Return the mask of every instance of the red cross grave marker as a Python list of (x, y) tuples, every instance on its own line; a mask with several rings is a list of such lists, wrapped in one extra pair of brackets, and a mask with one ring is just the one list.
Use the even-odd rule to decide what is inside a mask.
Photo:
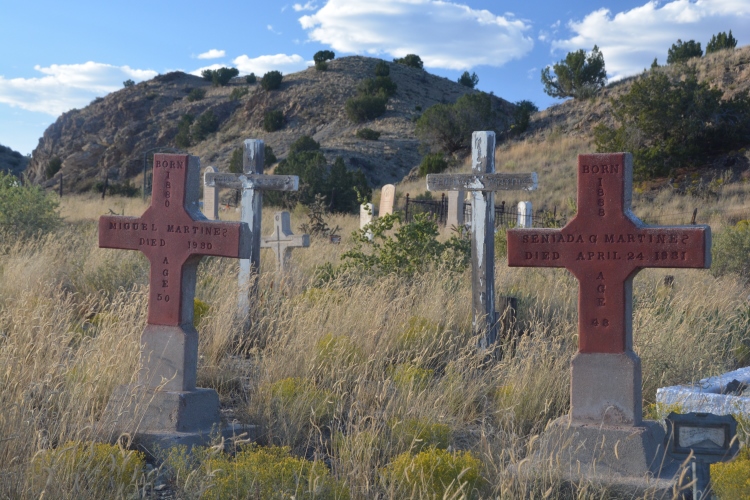
[(642, 223), (630, 210), (632, 182), (632, 156), (628, 153), (578, 155), (578, 213), (563, 229), (514, 229), (508, 231), (508, 266), (537, 267), (566, 267), (579, 281), (578, 313), (579, 317), (579, 351), (583, 353), (621, 353), (632, 350), (632, 280), (639, 270), (648, 267), (675, 268), (706, 268), (710, 266), (710, 228), (706, 226), (649, 226)]
[(203, 255), (243, 258), (248, 256), (249, 249), (243, 248), (244, 234), (248, 227), (243, 223), (208, 221), (198, 209), (198, 176), (190, 183), (188, 171), (189, 161), (199, 159), (185, 155), (156, 154), (154, 158), (153, 194), (151, 204), (141, 217), (103, 216), (99, 218), (99, 246), (105, 248), (139, 250), (145, 254), (150, 262), (150, 279), (148, 323), (154, 325), (170, 325), (174, 326), (192, 324), (195, 272), (199, 260)]

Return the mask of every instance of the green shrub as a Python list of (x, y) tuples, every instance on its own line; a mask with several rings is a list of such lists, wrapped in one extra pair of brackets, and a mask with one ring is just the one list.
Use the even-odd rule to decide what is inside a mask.
[[(132, 79), (128, 79), (123, 82), (124, 89), (125, 88), (133, 87), (135, 84), (135, 83)], [(730, 33), (731, 35), (731, 32)]]
[(310, 380), (294, 377), (289, 377), (270, 384), (271, 403), (273, 412), (278, 415), (288, 414), (292, 415), (302, 411), (310, 415), (306, 420), (312, 419), (317, 424), (327, 424), (333, 416), (337, 398), (331, 392), (317, 388)]
[(730, 462), (710, 464), (710, 475), (713, 488), (715, 494), (719, 499), (725, 499), (750, 500), (750, 452), (745, 447), (738, 456)]
[(201, 100), (205, 97), (206, 93), (205, 89), (199, 88), (193, 88), (189, 93), (186, 98), (190, 102), (200, 101)]
[(668, 50), (667, 64), (681, 63), (696, 57), (700, 58), (703, 54), (700, 42), (696, 42), (691, 40), (684, 42), (679, 38), (676, 43), (671, 46)]
[(36, 454), (32, 462), (32, 472), (28, 478), (30, 489), (35, 492), (34, 496), (44, 496), (43, 491), (50, 497), (64, 497), (75, 491), (82, 496), (101, 494), (105, 491), (116, 497), (136, 496), (138, 492), (138, 484), (144, 474), (145, 460), (143, 453), (124, 449), (114, 445), (102, 443), (69, 442), (57, 448), (43, 451)]
[[(553, 97), (562, 98), (570, 97), (577, 98), (586, 98), (590, 97), (600, 90), (606, 83), (607, 79), (604, 58), (596, 44), (591, 53), (587, 54), (583, 49), (568, 53), (565, 59), (554, 64), (552, 68), (547, 67), (542, 70), (541, 79), (544, 86), (544, 92)], [(550, 71), (555, 71), (553, 76)]]
[(368, 128), (363, 128), (356, 131), (356, 137), (364, 140), (368, 140), (377, 141), (381, 135), (381, 132)]
[(284, 125), (284, 116), (282, 111), (278, 110), (274, 110), (265, 112), (263, 122), (263, 129), (268, 132), (272, 132), (280, 130)]
[(708, 54), (719, 51), (725, 49), (734, 49), (737, 44), (737, 40), (733, 37), (731, 29), (728, 35), (724, 32), (721, 32), (715, 35), (713, 35), (706, 47), (706, 54)]
[(456, 498), (459, 491), (464, 496), (469, 498), (477, 496), (475, 489), (481, 485), (481, 480), (480, 472), (482, 464), (470, 451), (452, 453), (438, 448), (426, 450), (414, 455), (408, 452), (400, 454), (386, 467), (381, 471), (381, 475), (389, 490), (398, 498), (416, 497), (421, 498)]
[(594, 128), (595, 143), (599, 152), (629, 151), (633, 153), (636, 179), (645, 179), (669, 174), (672, 169), (696, 164), (707, 156), (732, 149), (750, 142), (750, 99), (747, 91), (740, 92), (730, 99), (722, 100), (722, 90), (711, 88), (707, 82), (698, 82), (694, 72), (688, 73), (684, 80), (672, 81), (665, 73), (657, 72), (635, 81), (628, 92), (612, 101), (613, 113), (620, 127), (612, 128), (601, 124)]
[(464, 71), (464, 73), (458, 78), (457, 82), (462, 85), (474, 89), (478, 83), (479, 79), (475, 72), (469, 73), (468, 71)]
[(266, 73), (261, 79), (261, 87), (266, 91), (279, 89), (283, 78), (283, 75), (278, 71), (274, 70)]
[(272, 147), (266, 144), (264, 147), (264, 167), (266, 168), (271, 166), (277, 162), (277, 158), (273, 151)]
[(207, 303), (197, 298), (194, 298), (194, 311), (193, 325), (197, 328), (205, 315), (209, 313), (210, 307)]
[(538, 111), (538, 107), (532, 102), (528, 100), (522, 100), (515, 103), (516, 107), (513, 114), (513, 123), (510, 130), (515, 135), (525, 132), (528, 128), (532, 114)]
[(378, 95), (374, 96), (368, 95), (359, 95), (359, 96), (351, 98), (346, 101), (345, 108), (348, 118), (356, 123), (361, 123), (382, 116), (386, 110), (387, 97), (383, 95)]
[(62, 160), (57, 156), (53, 156), (49, 160), (45, 169), (45, 178), (48, 179), (52, 178), (57, 172), (59, 172), (62, 166)]
[(234, 173), (236, 174), (243, 173), (243, 148), (235, 148), (232, 153), (230, 160), (228, 169), (230, 173)]
[(389, 97), (394, 95), (398, 86), (393, 82), (389, 76), (379, 76), (363, 80), (358, 86), (359, 95), (368, 95), (372, 96), (383, 95)]
[(444, 449), (448, 448), (451, 431), (449, 426), (445, 424), (435, 423), (430, 422), (424, 419), (411, 418), (402, 420), (401, 419), (391, 422), (391, 441), (395, 449), (400, 450), (407, 450), (412, 453), (418, 453), (431, 448)]
[(178, 123), (178, 129), (177, 133), (175, 137), (175, 144), (180, 148), (188, 148), (191, 144), (191, 136), (190, 129), (192, 124), (194, 120), (193, 116), (189, 114), (184, 114), (180, 119)]
[(233, 458), (223, 453), (210, 457), (201, 466), (212, 474), (211, 486), (201, 498), (209, 499), (244, 498), (273, 499), (348, 499), (350, 495), (348, 488), (342, 483), (331, 477), (328, 467), (322, 462), (313, 462), (292, 456), (288, 447), (253, 447), (238, 452)]
[[(263, 196), (271, 204), (280, 205), (291, 208), (300, 203), (308, 207), (315, 203), (316, 195), (323, 195), (329, 202), (328, 209), (333, 212), (353, 213), (359, 209), (358, 192), (368, 197), (371, 190), (363, 173), (359, 170), (349, 171), (340, 157), (335, 160), (333, 165), (328, 166), (325, 157), (319, 150), (307, 150), (290, 152), (286, 160), (282, 160), (276, 168), (275, 173), (281, 175), (297, 175), (300, 179), (300, 189), (295, 192), (270, 192)], [(306, 147), (311, 147), (315, 141), (309, 142), (305, 139)]]
[(212, 110), (210, 108), (200, 115), (191, 126), (191, 142), (200, 142), (207, 138), (208, 135), (217, 131), (219, 127), (219, 121)]
[(250, 73), (250, 74), (245, 76), (245, 80), (247, 84), (254, 84), (257, 82), (257, 78), (255, 74), (254, 73)]
[(461, 96), (454, 105), (446, 104), (436, 104), (427, 109), (419, 118), (416, 125), (416, 132), (419, 138), (433, 151), (441, 151), (447, 154), (451, 154), (457, 151), (470, 149), (472, 132), (479, 130), (491, 130), (498, 131), (504, 126), (498, 114), (493, 110), (491, 95), (481, 92)]
[(398, 58), (394, 59), (394, 63), (402, 64), (407, 66), (416, 68), (423, 69), (423, 62), (419, 56), (415, 54), (408, 54), (402, 58)]
[(335, 52), (328, 50), (323, 50), (315, 53), (313, 57), (314, 62), (316, 70), (321, 71), (327, 70), (327, 65), (326, 61), (335, 59)]
[(403, 223), (401, 212), (396, 212), (378, 218), (352, 235), (355, 241), (354, 248), (341, 255), (342, 270), (354, 270), (372, 276), (380, 276), (393, 273), (404, 276), (409, 276), (426, 271), (438, 263), (444, 270), (460, 272), (468, 265), (470, 254), (470, 241), (454, 236), (444, 243), (437, 240), (439, 233), (436, 222), (424, 214), (416, 214), (411, 223)]
[(362, 363), (364, 359), (364, 355), (359, 347), (349, 335), (335, 335), (328, 333), (315, 343), (315, 365), (317, 369), (326, 372), (330, 372), (353, 365)]
[(379, 77), (384, 77), (389, 76), (390, 72), (390, 67), (387, 62), (380, 60), (376, 65), (374, 71), (375, 75)]
[(223, 67), (216, 70), (207, 69), (202, 71), (201, 74), (204, 79), (212, 82), (214, 86), (225, 86), (234, 77), (239, 76), (239, 70), (236, 68)]
[(236, 101), (248, 94), (249, 90), (247, 87), (237, 87), (232, 90), (229, 97), (230, 101)]
[(58, 203), (54, 195), (45, 193), (41, 188), (28, 184), (22, 184), (19, 179), (11, 174), (0, 171), (0, 231), (13, 231), (14, 237), (26, 237), (39, 233), (45, 233), (55, 228), (60, 222), (58, 211)]
[(310, 151), (316, 151), (320, 150), (320, 144), (311, 137), (306, 135), (303, 135), (291, 144), (289, 150), (289, 154), (293, 154), (301, 152)]
[(750, 278), (750, 220), (742, 220), (732, 227), (726, 227), (713, 237), (712, 248), (712, 261), (710, 272), (715, 276), (719, 276), (731, 273), (735, 273), (745, 278)]
[(427, 174), (440, 173), (446, 170), (448, 166), (448, 164), (444, 157), (443, 153), (435, 153), (426, 155), (422, 160), (419, 166), (419, 176), (426, 176)]

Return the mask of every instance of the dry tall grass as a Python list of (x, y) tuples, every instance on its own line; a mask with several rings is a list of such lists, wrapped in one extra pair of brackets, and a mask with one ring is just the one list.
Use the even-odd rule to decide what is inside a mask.
[[(205, 258), (199, 269), (197, 298), (210, 305), (198, 328), (201, 335), (199, 385), (216, 388), (228, 415), (261, 426), (263, 443), (290, 446), (296, 454), (327, 461), (336, 477), (346, 482), (354, 498), (388, 497), (396, 494), (383, 480), (383, 469), (401, 452), (420, 450), (426, 443), (469, 451), (481, 460), (483, 481), (476, 491), (449, 490), (448, 496), (606, 498), (605, 488), (586, 482), (574, 487), (561, 481), (553, 469), (536, 476), (511, 473), (525, 460), (546, 423), (568, 411), (569, 362), (576, 349), (577, 283), (564, 269), (508, 269), (500, 260), (496, 273), (497, 294), (519, 297), (517, 331), (501, 347), (507, 353), (498, 360), (477, 351), (471, 328), (469, 272), (453, 276), (437, 269), (412, 280), (392, 276), (377, 280), (353, 276), (323, 285), (315, 281), (314, 266), (337, 260), (350, 244), (348, 234), (359, 226), (356, 217), (339, 216), (328, 221), (343, 228), (341, 246), (314, 239), (309, 250), (294, 250), (292, 272), (281, 286), (275, 285), (273, 254), (264, 254), (257, 298), (253, 302), (249, 326), (235, 315), (237, 264), (229, 259)], [(114, 387), (132, 379), (137, 364), (138, 341), (146, 316), (148, 262), (136, 252), (98, 249), (94, 218), (110, 210), (135, 216), (144, 208), (136, 201), (65, 198), (62, 209), (69, 221), (58, 231), (38, 240), (13, 243), (4, 238), (0, 260), (0, 497), (27, 498), (40, 495), (39, 485), (65, 480), (81, 486), (70, 497), (148, 496), (156, 474), (135, 475), (126, 489), (116, 490), (84, 481), (88, 470), (34, 467), (35, 456), (53, 446), (94, 439), (98, 419)], [(644, 401), (651, 404), (657, 387), (697, 380), (735, 367), (749, 320), (746, 285), (735, 277), (714, 278), (705, 270), (644, 270), (634, 283), (634, 348), (643, 360)], [(571, 174), (576, 153), (586, 145), (560, 137), (545, 154), (525, 142), (498, 153), (499, 171), (538, 170), (542, 187), (533, 200), (562, 204), (573, 194)], [(691, 199), (660, 193), (647, 208), (637, 205), (642, 216), (691, 207)], [(744, 183), (725, 188), (727, 196), (710, 207), (744, 207)], [(662, 286), (666, 273), (675, 275), (674, 287)], [(272, 210), (264, 211), (264, 226), (270, 232)], [(292, 215), (295, 229), (305, 219), (299, 210)], [(718, 210), (715, 219), (727, 220), (725, 211)], [(440, 436), (447, 427), (447, 444)]]

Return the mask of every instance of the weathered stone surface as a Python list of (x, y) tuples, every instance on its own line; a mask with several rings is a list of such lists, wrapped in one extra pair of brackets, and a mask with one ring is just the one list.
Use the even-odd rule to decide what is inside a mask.
[[(710, 413), (718, 415), (739, 414), (750, 416), (750, 377), (750, 367), (745, 367), (716, 376), (703, 379), (693, 384), (687, 384), (661, 388), (657, 389), (656, 398), (657, 402), (667, 407), (678, 405), (682, 412), (693, 412)], [(733, 386), (737, 388), (732, 391), (728, 390)]]
[(472, 219), (471, 223), (472, 245), (471, 253), (472, 271), (473, 328), (476, 333), (481, 334), (480, 347), (484, 349), (497, 340), (497, 327), (495, 313), (494, 282), (494, 234), (495, 228), (494, 191), (499, 190), (524, 189), (532, 190), (537, 188), (537, 174), (495, 174), (495, 133), (490, 131), (477, 131), (472, 134), (472, 174), (428, 174), (427, 179), (427, 189), (431, 191), (437, 190), (470, 191), (472, 198)]
[(465, 191), (448, 191), (448, 211), (446, 219), (446, 225), (449, 229), (454, 226), (459, 226), (464, 224), (464, 207)]
[(706, 226), (646, 226), (634, 216), (630, 210), (632, 179), (632, 156), (628, 153), (580, 155), (578, 163), (578, 213), (563, 229), (512, 229), (508, 231), (508, 266), (543, 267), (565, 267), (575, 275), (579, 282), (579, 348), (581, 352), (595, 352), (618, 353), (632, 349), (632, 279), (639, 270), (646, 267), (670, 267), (707, 268), (710, 264), (710, 228)]
[(378, 215), (381, 216), (388, 214), (392, 214), (394, 205), (395, 197), (395, 186), (392, 184), (387, 184), (382, 187), (379, 211)]
[(457, 190), (494, 192), (492, 191), (515, 190), (535, 190), (538, 185), (536, 173), (523, 174), (491, 173), (474, 173), (470, 174), (427, 174), (427, 189), (431, 191), (446, 191)]
[(618, 426), (640, 425), (642, 420), (641, 365), (640, 358), (631, 351), (619, 354), (599, 353), (577, 353), (571, 363), (571, 407), (570, 414), (574, 422)]
[(207, 166), (204, 172), (203, 204), (203, 212), (207, 219), (212, 220), (219, 220), (219, 204), (218, 189), (214, 186), (208, 186), (205, 179), (207, 175), (217, 172), (216, 168), (212, 166)]
[(371, 223), (373, 218), (373, 211), (374, 207), (372, 203), (368, 203), (360, 206), (360, 229), (364, 228), (366, 225)]
[(309, 234), (295, 235), (292, 232), (289, 212), (281, 211), (274, 214), (274, 234), (262, 237), (261, 248), (270, 248), (276, 256), (277, 262), (277, 272), (282, 274), (286, 272), (293, 248), (306, 248), (310, 246)]
[(533, 219), (532, 202), (528, 201), (522, 201), (518, 203), (517, 212), (518, 212), (517, 223), (517, 228), (531, 228), (533, 225)]
[(298, 176), (289, 175), (238, 174), (226, 173), (206, 173), (204, 176), (204, 185), (210, 187), (216, 187), (238, 189), (247, 189), (285, 191), (296, 191), (298, 188)]

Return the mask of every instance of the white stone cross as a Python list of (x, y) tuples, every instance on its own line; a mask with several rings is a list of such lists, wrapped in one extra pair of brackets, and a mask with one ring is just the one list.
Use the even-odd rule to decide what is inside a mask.
[(249, 296), (251, 285), (251, 276), (260, 269), (260, 257), (262, 192), (266, 190), (287, 191), (294, 191), (298, 190), (299, 180), (297, 176), (287, 175), (263, 175), (264, 157), (264, 140), (246, 139), (244, 143), (243, 166), (243, 174), (219, 173), (205, 172), (204, 177), (204, 187), (227, 187), (241, 190), (241, 220), (249, 225), (248, 242), (250, 249), (250, 259), (240, 259), (240, 270), (238, 276), (239, 289), (238, 308), (241, 316), (246, 316), (249, 310)]
[(472, 174), (427, 174), (427, 190), (432, 191), (470, 191), (472, 196), (472, 250), (473, 326), (475, 334), (481, 334), (480, 348), (487, 348), (496, 341), (497, 335), (494, 289), (494, 222), (495, 216), (494, 191), (505, 190), (535, 190), (537, 186), (537, 177), (535, 173), (518, 174), (495, 174), (495, 133), (491, 131), (477, 131), (472, 134)]
[(308, 234), (294, 235), (291, 230), (290, 215), (287, 211), (275, 212), (274, 221), (274, 234), (262, 237), (260, 248), (269, 248), (273, 250), (277, 259), (277, 272), (283, 275), (286, 271), (291, 254), (292, 248), (305, 248), (309, 247), (310, 241)]

